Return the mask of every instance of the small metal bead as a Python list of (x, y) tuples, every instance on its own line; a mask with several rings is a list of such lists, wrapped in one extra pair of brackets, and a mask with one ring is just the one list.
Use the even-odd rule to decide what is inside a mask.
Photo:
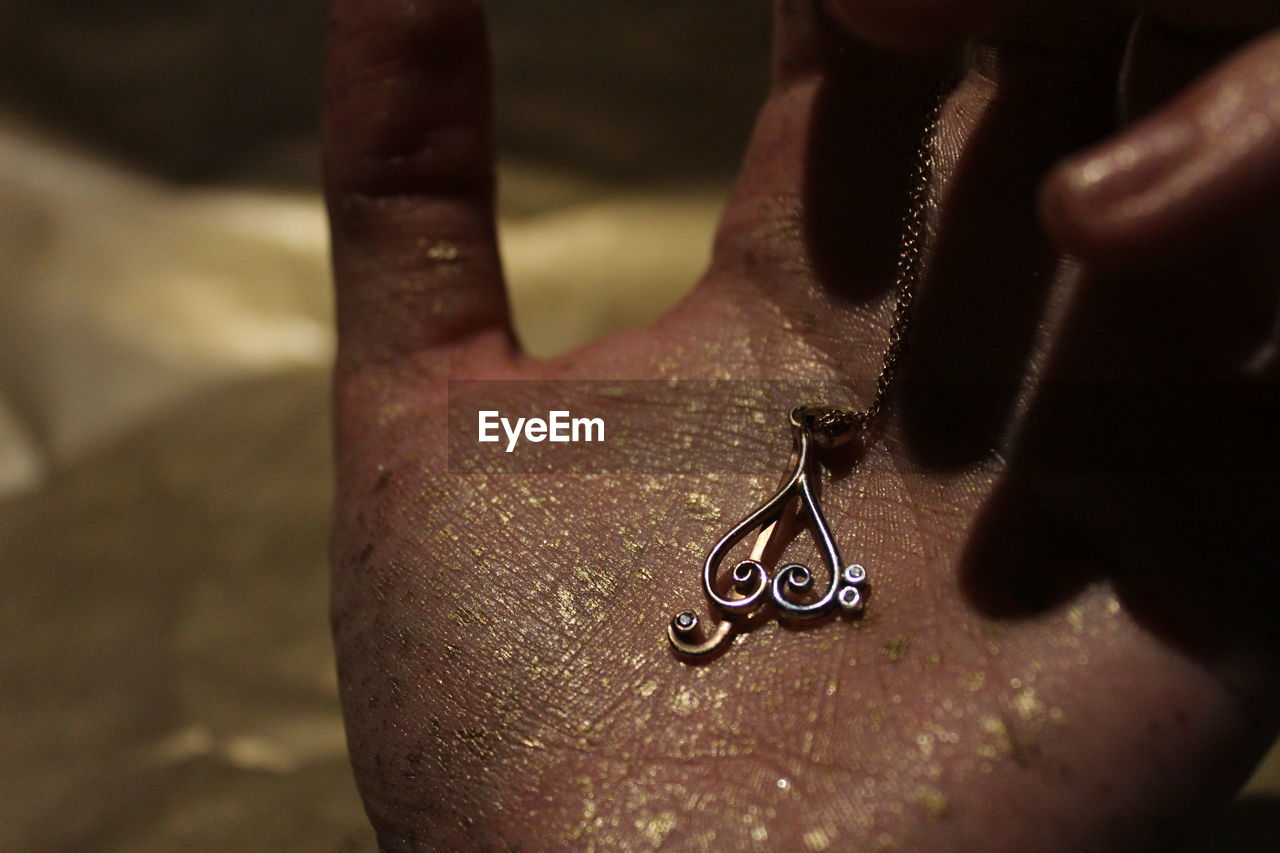
[(859, 588), (852, 586), (846, 586), (840, 590), (837, 596), (838, 603), (842, 610), (849, 614), (858, 612), (863, 608), (863, 598)]
[(677, 634), (684, 635), (690, 634), (696, 630), (699, 624), (699, 620), (696, 614), (691, 611), (685, 611), (676, 615), (672, 621), (672, 625)]

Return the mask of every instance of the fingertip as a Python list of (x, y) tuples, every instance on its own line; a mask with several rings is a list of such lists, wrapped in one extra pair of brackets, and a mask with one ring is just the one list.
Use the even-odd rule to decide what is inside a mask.
[(1242, 52), (1173, 101), (1099, 146), (1064, 161), (1044, 180), (1039, 207), (1046, 228), (1061, 247), (1095, 263), (1112, 266), (1173, 262), (1219, 243), (1227, 236), (1240, 236), (1273, 200), (1274, 190), (1280, 182), (1280, 100), (1273, 85), (1280, 54), (1280, 37), (1273, 36)]
[(1053, 240), (1062, 250), (1088, 256), (1092, 236), (1087, 215), (1080, 210), (1070, 189), (1069, 166), (1060, 165), (1050, 172), (1040, 188), (1037, 206), (1045, 229)]
[(325, 87), (326, 172), (330, 189), (368, 196), (403, 195), (472, 198), (483, 202), (492, 192), (492, 154), (490, 140), (491, 72), (483, 4), (475, 0), (334, 0)]
[(1043, 225), (1052, 242), (1065, 252), (1082, 259), (1109, 267), (1117, 265), (1127, 254), (1123, 239), (1116, 239), (1116, 233), (1089, 208), (1072, 189), (1072, 167), (1063, 165), (1055, 169), (1043, 183), (1038, 200), (1038, 207)]
[(1175, 149), (1125, 135), (1112, 143), (1071, 158), (1056, 166), (1043, 182), (1037, 204), (1047, 232), (1061, 248), (1087, 260), (1109, 266), (1122, 265), (1128, 259), (1142, 260), (1169, 232), (1180, 213), (1161, 184), (1172, 166), (1168, 161)]

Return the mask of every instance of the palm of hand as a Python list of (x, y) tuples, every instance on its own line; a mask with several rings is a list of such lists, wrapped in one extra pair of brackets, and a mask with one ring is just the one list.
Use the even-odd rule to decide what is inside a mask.
[[(444, 52), (452, 66), (413, 69), (396, 104), (431, 91), (434, 111), (368, 133), (340, 129), (353, 119), (381, 114), (365, 66), (392, 51), (440, 55), (442, 32), (453, 45), (482, 37), (468, 2), (394, 12), (376, 3), (345, 13), (333, 62), (330, 167), (344, 352), (337, 370), (340, 498), (335, 539), (335, 628), (352, 756), (366, 802), (387, 848), (626, 848), (665, 844), (827, 848), (1126, 849), (1173, 809), (1229, 782), (1263, 734), (1236, 703), (1257, 700), (1267, 669), (1255, 659), (1260, 639), (1246, 608), (1229, 612), (1239, 632), (1192, 631), (1180, 598), (1153, 601), (1147, 570), (1200, 540), (1149, 480), (1117, 468), (1095, 473), (1118, 497), (1084, 500), (1057, 474), (1101, 446), (1071, 438), (1061, 467), (1042, 464), (1090, 415), (1070, 381), (1028, 408), (1023, 391), (1058, 375), (1089, 379), (1120, 356), (1137, 377), (1167, 354), (1167, 326), (1107, 335), (1126, 307), (1090, 314), (1095, 292), (1045, 244), (1031, 215), (1035, 185), (1048, 164), (1098, 131), (1108, 104), (1044, 105), (1033, 79), (972, 73), (951, 98), (941, 130), (935, 251), (917, 316), (910, 381), (854, 472), (830, 487), (823, 505), (846, 554), (867, 563), (875, 593), (864, 621), (799, 632), (766, 625), (713, 665), (687, 667), (665, 649), (666, 620), (700, 596), (695, 578), (707, 546), (769, 493), (787, 455), (782, 412), (740, 475), (698, 476), (724, 458), (713, 437), (681, 449), (688, 476), (492, 477), (444, 474), (445, 378), (807, 378), (847, 384), (852, 395), (877, 371), (887, 325), (883, 287), (891, 281), (902, 183), (933, 83), (878, 59), (841, 56), (800, 12), (783, 13), (778, 79), (722, 225), (712, 270), (684, 305), (647, 330), (623, 333), (551, 362), (531, 363), (515, 353), (505, 326), (483, 174), (471, 151), (485, 124), (472, 110), (481, 59)], [(1235, 515), (1218, 543), (1248, 574), (1250, 518)], [(1106, 446), (1134, 444), (1149, 425), (1141, 415), (1115, 426)], [(423, 233), (457, 244), (458, 258), (421, 259)], [(668, 411), (632, 406), (627, 417), (662, 434)], [(1219, 343), (1235, 318), (1195, 317)], [(1218, 375), (1220, 361), (1189, 359), (1186, 376)], [(1179, 487), (1222, 490), (1194, 471)], [(1097, 68), (1081, 62), (1080, 85), (1100, 86)], [(431, 148), (397, 148), (426, 131)]]

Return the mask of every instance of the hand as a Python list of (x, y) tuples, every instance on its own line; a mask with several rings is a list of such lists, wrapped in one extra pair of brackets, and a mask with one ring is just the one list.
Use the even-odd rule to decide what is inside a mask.
[[(1273, 733), (1276, 629), (1256, 584), (1275, 560), (1270, 533), (1275, 491), (1272, 328), (1273, 287), (1251, 218), (1234, 252), (1188, 242), (1156, 275), (1070, 259), (1044, 234), (1035, 212), (1042, 179), (1057, 161), (1110, 133), (1127, 19), (1086, 10), (988, 39), (946, 104), (940, 128), (930, 262), (920, 289), (907, 376), (856, 469), (827, 487), (826, 511), (838, 538), (869, 568), (874, 593), (865, 620), (798, 632), (766, 624), (709, 666), (678, 662), (662, 639), (669, 616), (694, 601), (704, 549), (765, 496), (785, 461), (785, 431), (761, 436), (749, 476), (700, 478), (722, 448), (704, 434), (681, 450), (690, 476), (490, 477), (445, 473), (447, 378), (811, 378), (847, 385), (853, 403), (880, 367), (905, 178), (940, 72), (928, 63), (891, 58), (848, 42), (810, 2), (779, 1), (775, 79), (720, 229), (710, 270), (689, 299), (650, 328), (615, 335), (548, 363), (522, 357), (510, 331), (494, 238), (488, 71), (481, 10), (474, 0), (338, 0), (326, 87), (327, 189), (332, 214), (341, 347), (335, 376), (339, 498), (334, 539), (334, 625), (352, 761), (368, 810), (386, 849), (627, 849), (719, 846), (726, 849), (1129, 850), (1163, 836), (1231, 792)], [(635, 404), (630, 417), (663, 436), (668, 412)]]
[[(1095, 263), (1133, 267), (1216, 242), (1240, 239), (1241, 223), (1269, 213), (1270, 196), (1280, 180), (1280, 92), (1275, 81), (1280, 57), (1280, 28), (1280, 9), (1262, 0), (1224, 0), (1212, 4), (1190, 0), (1092, 0), (1073, 9), (1055, 0), (827, 0), (840, 21), (860, 36), (900, 48), (926, 51), (976, 32), (987, 32), (986, 39), (1056, 49), (1075, 41), (1094, 40), (1107, 17), (1129, 23), (1119, 6), (1143, 13), (1132, 32), (1118, 93), (1119, 112), (1128, 120), (1152, 111), (1150, 116), (1064, 163), (1046, 180), (1043, 202), (1047, 223), (1060, 245)], [(1219, 64), (1192, 85), (1186, 85), (1215, 61)]]

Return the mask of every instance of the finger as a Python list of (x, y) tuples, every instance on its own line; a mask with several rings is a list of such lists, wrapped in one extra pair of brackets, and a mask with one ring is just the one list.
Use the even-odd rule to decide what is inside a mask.
[(941, 76), (936, 64), (904, 61), (853, 41), (830, 21), (819, 0), (780, 0), (775, 5), (773, 77), (770, 93), (757, 121), (735, 188), (721, 222), (709, 284), (715, 287), (727, 281), (785, 300), (792, 314), (830, 317), (832, 295), (864, 297), (891, 287), (899, 239), (899, 224), (914, 153)]
[[(1041, 607), (1069, 594), (1084, 575), (1075, 564), (1080, 554), (1089, 555), (1127, 597), (1148, 602), (1144, 618), (1185, 643), (1201, 645), (1199, 614), (1184, 601), (1168, 601), (1163, 591), (1194, 583), (1194, 570), (1177, 564), (1185, 554), (1212, 552), (1228, 577), (1215, 582), (1215, 597), (1244, 599), (1255, 567), (1265, 565), (1265, 523), (1253, 506), (1274, 504), (1275, 465), (1259, 451), (1275, 428), (1274, 396), (1240, 369), (1271, 329), (1274, 296), (1258, 299), (1262, 287), (1273, 288), (1274, 275), (1258, 274), (1267, 261), (1242, 245), (1206, 252), (1203, 232), (1194, 231), (1184, 237), (1195, 257), (1179, 256), (1175, 266), (1139, 264), (1123, 271), (1071, 264), (1072, 276), (1060, 276), (1050, 352), (1042, 346), (1034, 397), (1019, 423), (1005, 472), (966, 555), (966, 580), (976, 602), (1021, 583), (1036, 592), (1022, 603), (1042, 598)], [(1239, 605), (1233, 624), (1204, 623), (1222, 641), (1253, 642), (1274, 629)], [(1215, 435), (1213, 451), (1187, 454), (1206, 435)], [(1138, 244), (1113, 244), (1108, 257), (1118, 260)], [(1138, 262), (1158, 259), (1157, 254), (1133, 255)], [(1128, 77), (1134, 74), (1131, 48)]]
[(1036, 215), (1036, 193), (1045, 173), (1063, 156), (1100, 138), (1113, 127), (1114, 89), (1128, 29), (1107, 10), (1074, 4), (1041, 7), (1003, 22), (975, 45), (973, 67), (948, 100), (937, 145), (934, 182), (939, 209), (936, 231), (916, 303), (909, 360), (910, 380), (899, 389), (898, 410), (914, 456), (936, 470), (958, 469), (973, 464), (1001, 446), (1035, 353), (1049, 294), (1061, 273), (1060, 252), (1046, 237)]
[(1111, 266), (1132, 266), (1195, 254), (1230, 237), (1240, 236), (1241, 222), (1256, 234), (1258, 218), (1266, 214), (1280, 180), (1280, 32), (1252, 43), (1173, 101), (1105, 143), (1065, 162), (1046, 182), (1042, 203), (1045, 220), (1060, 243), (1091, 262)]
[(995, 21), (1019, 4), (1020, 0), (882, 0), (827, 0), (833, 15), (852, 32), (869, 41), (891, 48), (913, 52), (930, 50), (951, 43), (961, 41)]
[(495, 240), (491, 124), (491, 77), (482, 4), (476, 0), (335, 0), (325, 82), (324, 159), (326, 190), (332, 225), (341, 348), (351, 357), (401, 363), (414, 354), (489, 329), (507, 335), (507, 312)]

